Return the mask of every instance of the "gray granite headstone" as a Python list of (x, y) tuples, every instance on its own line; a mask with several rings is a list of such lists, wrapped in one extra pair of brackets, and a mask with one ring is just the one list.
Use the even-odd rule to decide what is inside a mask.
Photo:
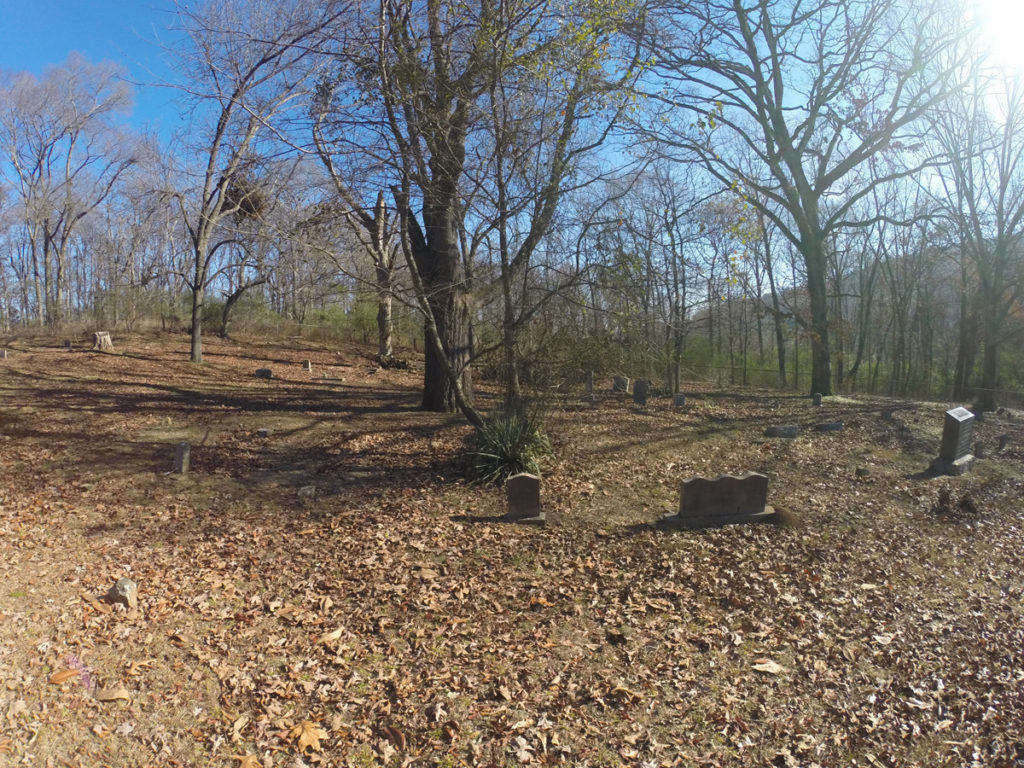
[(757, 473), (747, 473), (739, 476), (723, 475), (714, 478), (694, 477), (684, 481), (681, 488), (679, 511), (677, 515), (663, 518), (663, 522), (676, 527), (693, 528), (748, 522), (769, 519), (774, 516), (774, 509), (767, 505), (768, 476)]
[(686, 397), (684, 393), (677, 393), (674, 395), (673, 404), (674, 406), (681, 407), (685, 406), (686, 402)]
[(190, 453), (190, 444), (186, 442), (181, 442), (176, 445), (174, 468), (174, 472), (180, 474), (185, 474), (189, 471)]
[(613, 391), (618, 392), (627, 392), (628, 390), (630, 379), (624, 376), (615, 376), (613, 379)]
[(930, 471), (935, 474), (958, 475), (969, 471), (974, 461), (974, 456), (970, 453), (973, 436), (973, 426), (976, 416), (968, 408), (959, 407), (945, 412), (944, 424), (939, 456), (931, 462)]
[(312, 371), (312, 362), (309, 360), (304, 360), (302, 363), (303, 370), (310, 372)]
[(822, 395), (819, 393), (813, 393), (812, 397), (813, 401), (813, 405), (816, 407), (820, 407), (822, 404)]
[(510, 521), (521, 522), (544, 523), (545, 517), (541, 508), (540, 495), (540, 480), (538, 476), (527, 473), (520, 473), (509, 478), (506, 482), (506, 490), (508, 507), (505, 519)]
[(786, 438), (796, 438), (798, 435), (799, 429), (797, 425), (779, 425), (766, 428), (765, 434), (767, 437)]
[(646, 380), (637, 380), (634, 382), (633, 401), (639, 405), (646, 405), (647, 401), (649, 386), (649, 382)]

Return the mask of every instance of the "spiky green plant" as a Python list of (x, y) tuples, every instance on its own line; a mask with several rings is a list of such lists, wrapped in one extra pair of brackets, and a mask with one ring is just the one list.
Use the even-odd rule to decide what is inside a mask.
[(550, 442), (541, 427), (541, 416), (536, 412), (531, 412), (524, 405), (504, 406), (500, 411), (490, 415), (475, 432), (468, 452), (473, 475), (480, 481), (486, 483), (502, 483), (510, 476), (524, 472), (539, 474), (538, 460), (552, 454)]

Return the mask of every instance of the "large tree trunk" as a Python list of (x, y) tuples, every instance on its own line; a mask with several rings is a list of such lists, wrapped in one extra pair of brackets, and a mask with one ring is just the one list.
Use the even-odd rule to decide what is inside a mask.
[(378, 308), (377, 315), (378, 337), (378, 354), (383, 358), (391, 357), (393, 353), (393, 325), (392, 302), (392, 270), (378, 264), (376, 268), (377, 284), (377, 300)]
[(191, 336), (191, 362), (196, 363), (203, 363), (202, 348), (202, 310), (204, 299), (204, 290), (201, 285), (197, 285), (193, 290), (193, 295), (190, 330)]
[[(468, 364), (470, 357), (470, 317), (464, 268), (458, 244), (454, 199), (446, 197), (441, 204), (434, 202), (424, 208), (425, 233), (420, 233), (415, 218), (408, 212), (413, 255), (426, 295), (427, 303), (450, 369), (458, 376), (463, 395), (467, 402), (472, 403), (472, 379)], [(433, 346), (426, 343), (422, 407), (427, 410), (452, 413), (459, 408), (454, 383), (447, 373)]]
[(810, 313), (811, 360), (812, 364), (810, 393), (819, 393), (824, 396), (832, 395), (831, 378), (831, 356), (829, 336), (829, 322), (823, 242), (810, 243), (804, 242), (801, 248), (806, 266)]

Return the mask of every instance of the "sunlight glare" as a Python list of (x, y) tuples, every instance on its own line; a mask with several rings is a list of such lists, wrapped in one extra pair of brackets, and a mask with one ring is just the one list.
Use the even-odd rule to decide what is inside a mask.
[(977, 13), (981, 16), (983, 36), (990, 47), (993, 62), (1003, 67), (1024, 71), (1024, 2), (1020, 0), (975, 0)]

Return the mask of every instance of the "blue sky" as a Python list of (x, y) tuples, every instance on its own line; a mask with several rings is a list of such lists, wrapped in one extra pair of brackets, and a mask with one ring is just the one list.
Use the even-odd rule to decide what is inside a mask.
[[(163, 64), (158, 41), (167, 41), (171, 37), (166, 28), (173, 20), (173, 4), (168, 0), (0, 0), (0, 70), (27, 70), (39, 75), (49, 65), (62, 63), (71, 51), (81, 51), (90, 61), (112, 60), (124, 66), (130, 78), (139, 82), (153, 82), (169, 76)], [(176, 115), (168, 103), (174, 95), (173, 91), (153, 87), (135, 86), (136, 106), (130, 122), (140, 128), (148, 124), (155, 128), (169, 129)]]

